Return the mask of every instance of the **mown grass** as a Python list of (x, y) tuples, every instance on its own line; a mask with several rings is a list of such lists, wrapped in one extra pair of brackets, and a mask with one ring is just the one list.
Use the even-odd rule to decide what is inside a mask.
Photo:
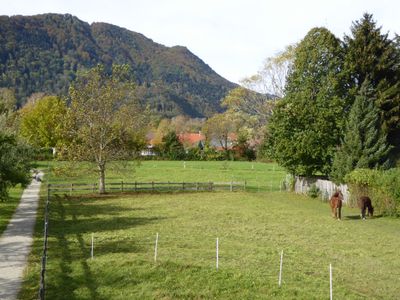
[[(238, 182), (242, 182), (246, 181), (249, 191), (278, 191), (282, 182), (286, 176), (286, 172), (275, 163), (245, 162), (217, 161), (148, 161), (141, 161), (143, 162), (109, 163), (106, 173), (107, 177), (106, 182), (118, 182), (122, 181), (129, 182), (149, 182), (153, 181), (158, 182), (210, 182), (229, 182), (233, 181)], [(51, 183), (94, 183), (98, 181), (98, 176), (95, 165), (80, 163), (75, 165), (67, 162), (42, 162), (38, 166), (48, 172), (47, 180)]]
[[(248, 193), (238, 192), (215, 192), (216, 193), (149, 194), (90, 196), (72, 198), (54, 197), (51, 202), (50, 227), (47, 279), (47, 299), (328, 299), (329, 295), (329, 263), (333, 264), (334, 288), (334, 299), (397, 299), (399, 294), (400, 260), (398, 253), (400, 246), (399, 223), (397, 219), (377, 218), (361, 221), (356, 210), (345, 208), (343, 222), (332, 220), (327, 204), (299, 195), (275, 192)], [(42, 224), (38, 224), (34, 247), (20, 299), (36, 299), (40, 269), (41, 237)], [(278, 288), (279, 256), (280, 250), (284, 250), (283, 285)], [(215, 267), (215, 243), (218, 236), (220, 247), (219, 271)], [(154, 263), (154, 241), (157, 231), (159, 235), (158, 261)], [(95, 238), (94, 259), (90, 258), (91, 234)]]
[(7, 226), (19, 203), (23, 190), (24, 189), (19, 186), (10, 189), (9, 192), (9, 199), (8, 199), (4, 201), (0, 201), (0, 237), (4, 231), (7, 227)]

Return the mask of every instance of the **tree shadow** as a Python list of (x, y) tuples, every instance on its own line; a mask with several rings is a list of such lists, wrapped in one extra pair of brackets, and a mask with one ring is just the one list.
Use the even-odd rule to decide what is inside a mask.
[[(100, 232), (111, 232), (115, 230), (123, 230), (143, 225), (165, 219), (164, 217), (118, 217), (119, 214), (126, 212), (127, 208), (115, 205), (87, 204), (83, 201), (70, 199), (66, 200), (62, 197), (51, 197), (49, 229), (50, 234), (49, 245), (49, 261), (54, 260), (58, 264), (52, 264), (48, 271), (48, 287), (46, 293), (47, 298), (68, 299), (75, 299), (81, 297), (76, 295), (76, 290), (84, 288), (91, 299), (105, 299), (99, 293), (99, 281), (98, 274), (94, 274), (90, 265), (90, 241), (85, 240), (84, 234)], [(107, 241), (95, 246), (95, 255), (115, 253), (133, 253), (145, 251), (146, 246), (128, 239), (121, 241)], [(139, 207), (132, 210), (140, 210)]]

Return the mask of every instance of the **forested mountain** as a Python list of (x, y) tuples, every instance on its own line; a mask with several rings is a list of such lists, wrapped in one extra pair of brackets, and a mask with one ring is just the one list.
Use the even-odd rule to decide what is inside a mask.
[(173, 116), (179, 114), (186, 114), (193, 117), (209, 116), (220, 110), (220, 101), (235, 85), (220, 76), (186, 48), (181, 46), (167, 47), (156, 43), (141, 34), (106, 23), (94, 23), (90, 25), (71, 15), (46, 14), (33, 16), (0, 16), (0, 87), (10, 87), (15, 89), (19, 104), (23, 104), (32, 93), (43, 92), (51, 94), (66, 95), (70, 83), (75, 77), (78, 70), (92, 67), (100, 63), (109, 66), (113, 63), (131, 65), (133, 72), (133, 77), (138, 84), (139, 97), (164, 116)]

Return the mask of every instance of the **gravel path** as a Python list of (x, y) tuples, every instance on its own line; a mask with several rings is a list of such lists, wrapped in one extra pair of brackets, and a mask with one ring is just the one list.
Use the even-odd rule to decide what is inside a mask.
[[(34, 179), (30, 185), (25, 189), (21, 197), (21, 201), (7, 227), (0, 239), (0, 299), (7, 300), (16, 299), (22, 282), (23, 271), (27, 263), (27, 259), (30, 252), (33, 239), (32, 237), (35, 223), (41, 182)], [(42, 173), (38, 176), (43, 177)]]

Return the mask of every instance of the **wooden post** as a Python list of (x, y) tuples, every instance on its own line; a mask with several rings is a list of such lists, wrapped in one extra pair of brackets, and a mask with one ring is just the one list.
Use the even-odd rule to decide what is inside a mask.
[(244, 191), (246, 191), (247, 181), (245, 179), (244, 184)]
[(196, 191), (199, 191), (199, 184), (200, 183), (196, 182)]
[(121, 192), (125, 191), (124, 190), (124, 184), (122, 180), (121, 182)]
[(182, 182), (182, 189), (184, 192), (185, 188), (185, 182)]
[(71, 183), (70, 190), (70, 196), (72, 196), (73, 187), (73, 183)]
[(134, 189), (135, 193), (137, 190), (137, 182), (135, 180)]
[(283, 250), (281, 251), (280, 262), (280, 269), (278, 283), (279, 287), (281, 286), (282, 280), (282, 275), (283, 259)]
[(154, 192), (155, 191), (154, 186), (154, 181), (152, 181), (152, 191)]

